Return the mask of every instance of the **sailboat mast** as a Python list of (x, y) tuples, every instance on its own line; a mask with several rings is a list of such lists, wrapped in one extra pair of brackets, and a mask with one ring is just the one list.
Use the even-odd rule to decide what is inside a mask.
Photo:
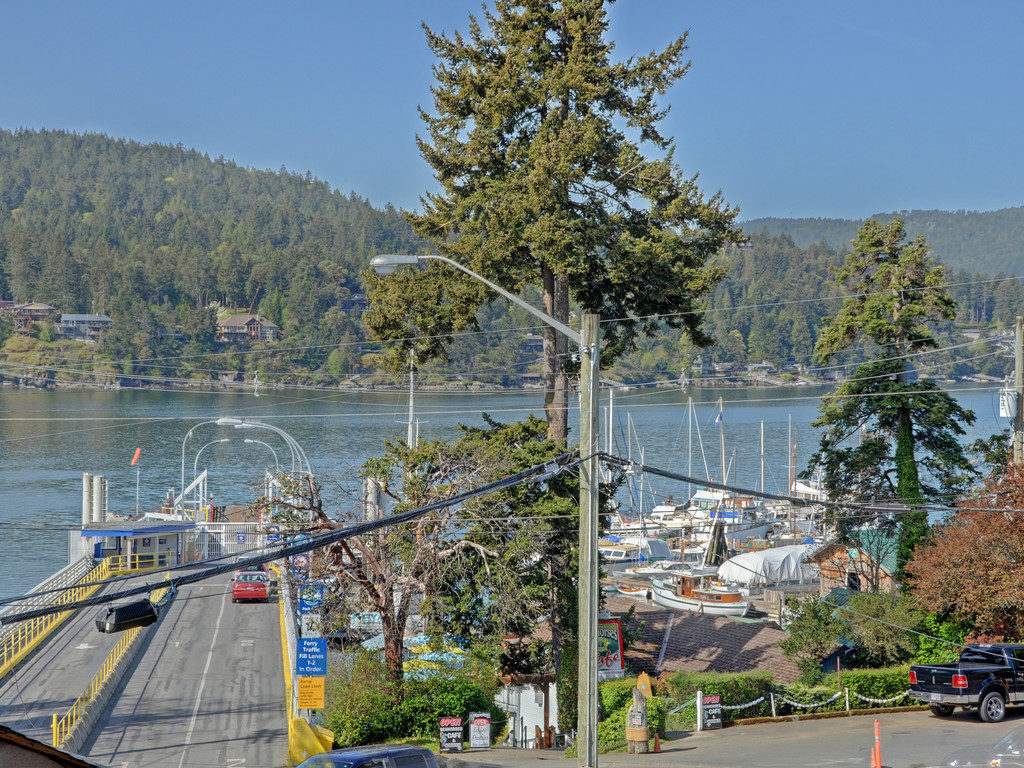
[(614, 447), (614, 392), (614, 385), (609, 390), (608, 422), (607, 431), (606, 452), (611, 455)]
[[(692, 432), (693, 408), (692, 397), (689, 397), (687, 410), (688, 416), (688, 447), (687, 458), (688, 456), (687, 472), (688, 476), (692, 478)], [(692, 499), (692, 485), (689, 481), (687, 484), (687, 500)]]
[(764, 471), (765, 467), (764, 462), (764, 421), (761, 419), (760, 426), (760, 491), (764, 493)]
[(723, 398), (720, 397), (719, 403), (720, 411), (719, 417), (720, 437), (721, 458), (722, 470), (722, 482), (724, 483), (727, 475), (724, 436), (724, 423)]
[(410, 349), (409, 374), (409, 390), (408, 413), (407, 436), (407, 445), (411, 448), (415, 447), (417, 440), (416, 427), (414, 411), (415, 359), (414, 352)]

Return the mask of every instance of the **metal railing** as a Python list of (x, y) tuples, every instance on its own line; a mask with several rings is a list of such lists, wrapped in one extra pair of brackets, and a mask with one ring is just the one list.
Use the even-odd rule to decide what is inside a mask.
[[(67, 610), (34, 618), (20, 623), (9, 633), (0, 640), (0, 680), (11, 671), (56, 629), (73, 614), (75, 610)], [(50, 604), (61, 605), (77, 601), (93, 595), (102, 587), (99, 583), (110, 576), (110, 564), (106, 560), (87, 573), (79, 584), (57, 594)]]
[[(127, 573), (154, 570), (171, 565), (171, 552), (110, 556), (86, 573), (78, 583), (57, 594), (47, 605), (62, 605), (89, 597), (99, 591), (102, 582), (114, 574), (122, 575)], [(65, 621), (73, 614), (75, 610), (68, 610), (30, 619), (20, 623), (0, 638), (0, 680), (11, 671)]]
[(109, 565), (110, 572), (120, 574), (158, 569), (167, 567), (171, 565), (172, 552), (158, 552), (156, 553), (144, 553), (108, 556), (105, 560)]
[[(141, 627), (133, 627), (125, 632), (108, 655), (86, 688), (62, 717), (56, 713), (52, 714), (52, 746), (59, 748), (66, 744), (73, 735), (79, 736), (76, 741), (81, 741), (81, 736), (74, 731), (85, 722), (87, 716), (97, 713), (90, 712), (91, 707), (104, 705), (109, 686), (116, 683), (122, 661), (131, 654), (142, 634)], [(166, 598), (170, 589), (166, 587), (161, 587), (150, 593), (149, 600), (158, 604)]]
[(54, 713), (52, 717), (52, 745), (59, 748), (66, 742), (79, 721), (83, 719), (87, 709), (101, 693), (123, 657), (141, 634), (140, 627), (133, 627), (125, 632), (101, 666), (99, 670), (82, 693), (67, 712), (61, 717)]

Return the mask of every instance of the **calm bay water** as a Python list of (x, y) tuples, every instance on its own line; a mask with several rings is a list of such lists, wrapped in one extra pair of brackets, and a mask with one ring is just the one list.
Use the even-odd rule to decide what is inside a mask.
[[(183, 436), (198, 422), (225, 416), (264, 420), (290, 433), (303, 447), (325, 488), (324, 496), (330, 510), (345, 509), (357, 499), (357, 469), (365, 459), (380, 452), (385, 439), (405, 438), (406, 396), (398, 392), (334, 393), (311, 392), (211, 393), (135, 391), (2, 391), (0, 400), (0, 597), (24, 592), (67, 563), (68, 532), (81, 526), (81, 472), (101, 473), (108, 478), (110, 511), (125, 514), (135, 509), (136, 471), (128, 465), (136, 448), (141, 446), (140, 475), (141, 508), (157, 507), (168, 489), (180, 486)], [(696, 435), (699, 424), (711, 477), (722, 476), (718, 429), (714, 424), (719, 396), (725, 400), (726, 460), (732, 462), (730, 481), (753, 488), (760, 483), (759, 430), (764, 421), (767, 490), (784, 491), (787, 474), (786, 436), (790, 415), (798, 440), (797, 468), (803, 468), (818, 442), (812, 422), (823, 388), (699, 389), (616, 393), (615, 430), (618, 452), (624, 455), (629, 418), (649, 464), (687, 473), (687, 398), (693, 397), (697, 415), (693, 430), (692, 473), (703, 477), (704, 465)], [(284, 464), (289, 454), (284, 442), (269, 430), (241, 430), (212, 424), (198, 427), (185, 446), (186, 479), (191, 479), (194, 454), (209, 441), (229, 438), (231, 443), (209, 445), (202, 453), (199, 466), (208, 468), (214, 503), (247, 503), (273, 457), (267, 447), (242, 442), (246, 437), (272, 444)], [(417, 393), (421, 439), (455, 438), (458, 423), (483, 426), (482, 411), (507, 422), (542, 410), (542, 392)], [(954, 390), (961, 403), (976, 412), (978, 421), (966, 438), (985, 437), (1009, 425), (999, 417), (996, 388), (976, 386)], [(685, 496), (686, 486), (648, 477), (654, 500), (668, 495)], [(606, 420), (603, 414), (601, 446), (605, 448)], [(638, 442), (633, 441), (633, 458), (639, 459)], [(575, 410), (569, 419), (575, 436)]]

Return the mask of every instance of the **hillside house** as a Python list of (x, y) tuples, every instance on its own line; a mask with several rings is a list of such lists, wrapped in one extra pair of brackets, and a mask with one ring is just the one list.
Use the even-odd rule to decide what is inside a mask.
[(25, 334), (33, 333), (33, 324), (50, 320), (57, 311), (54, 307), (38, 302), (31, 302), (23, 304), (15, 304), (8, 311), (12, 319), (14, 333)]
[(520, 345), (520, 351), (525, 355), (539, 355), (543, 354), (543, 336), (536, 334), (526, 334)]
[(223, 319), (218, 320), (216, 325), (215, 338), (217, 342), (226, 343), (246, 343), (252, 341), (277, 341), (280, 335), (278, 326), (257, 314), (235, 314)]
[(101, 334), (110, 328), (114, 322), (110, 317), (100, 314), (62, 314), (56, 326), (56, 331), (58, 335), (68, 339), (95, 342)]

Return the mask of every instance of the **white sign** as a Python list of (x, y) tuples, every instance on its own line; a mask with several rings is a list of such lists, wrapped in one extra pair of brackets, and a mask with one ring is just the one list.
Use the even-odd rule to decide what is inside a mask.
[(491, 745), (491, 714), (488, 712), (471, 713), (469, 717), (469, 744), (471, 749), (489, 749)]

